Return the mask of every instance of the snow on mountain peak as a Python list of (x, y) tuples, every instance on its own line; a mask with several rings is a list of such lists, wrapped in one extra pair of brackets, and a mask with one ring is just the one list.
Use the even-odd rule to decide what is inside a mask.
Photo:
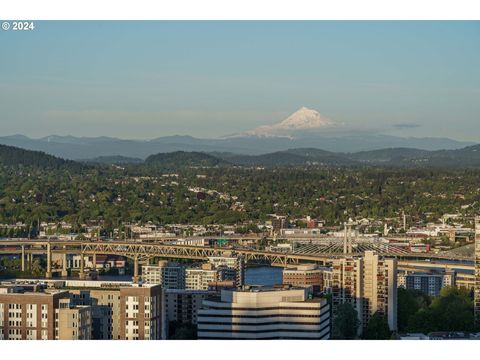
[(333, 122), (329, 119), (323, 116), (318, 112), (314, 110), (302, 107), (287, 118), (278, 124), (273, 126), (284, 129), (298, 130), (307, 129), (315, 129), (328, 126), (332, 126)]
[(315, 110), (310, 109), (306, 107), (302, 107), (279, 123), (271, 125), (263, 125), (245, 133), (245, 135), (266, 137), (273, 136), (289, 136), (291, 131), (300, 130), (317, 129), (334, 126), (335, 124), (329, 119), (323, 116)]

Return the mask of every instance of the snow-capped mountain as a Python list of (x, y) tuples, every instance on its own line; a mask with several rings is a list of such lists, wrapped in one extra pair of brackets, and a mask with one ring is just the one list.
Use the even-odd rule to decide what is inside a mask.
[(279, 123), (271, 125), (262, 125), (241, 135), (264, 137), (277, 136), (290, 136), (295, 131), (300, 131), (318, 129), (332, 127), (336, 124), (333, 121), (314, 110), (302, 106), (301, 108)]

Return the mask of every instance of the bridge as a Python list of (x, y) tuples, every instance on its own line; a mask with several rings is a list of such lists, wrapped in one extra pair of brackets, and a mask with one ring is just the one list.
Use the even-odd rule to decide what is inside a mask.
[[(209, 257), (236, 255), (244, 257), (246, 262), (260, 262), (283, 267), (305, 263), (314, 263), (325, 265), (331, 263), (333, 259), (344, 257), (344, 253), (331, 248), (326, 252), (298, 250), (300, 251), (279, 252), (260, 250), (243, 247), (224, 247), (179, 245), (160, 242), (112, 241), (78, 241), (35, 239), (9, 239), (0, 241), (0, 254), (21, 254), (22, 272), (26, 267), (25, 259), (31, 266), (33, 254), (47, 255), (47, 264), (46, 277), (51, 278), (53, 272), (60, 271), (63, 277), (68, 274), (67, 263), (67, 254), (74, 254), (81, 255), (80, 266), (80, 278), (85, 278), (85, 256), (91, 255), (95, 258), (97, 254), (114, 255), (124, 256), (133, 260), (134, 266), (134, 273), (133, 280), (138, 282), (138, 273), (139, 263), (144, 263), (154, 257), (167, 258), (201, 260), (205, 260)], [(456, 261), (451, 263), (442, 262), (442, 260), (452, 260), (452, 257), (443, 257), (438, 254), (433, 254), (397, 252), (380, 252), (382, 256), (398, 258), (399, 262), (399, 268), (404, 269), (432, 268), (473, 270), (473, 259), (467, 258), (456, 259)], [(61, 270), (52, 268), (52, 253), (63, 255)], [(375, 248), (361, 249), (355, 249), (353, 255), (358, 254), (365, 250), (375, 250)]]

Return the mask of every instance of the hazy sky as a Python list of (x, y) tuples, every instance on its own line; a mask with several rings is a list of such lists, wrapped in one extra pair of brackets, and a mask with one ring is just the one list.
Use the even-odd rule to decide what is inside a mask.
[(370, 129), (400, 136), (441, 136), (474, 141), (480, 141), (480, 22), (132, 22), (36, 22), (36, 30), (29, 32), (0, 31), (0, 135), (21, 134), (37, 137), (53, 134), (87, 136), (105, 135), (126, 138), (152, 138), (166, 135), (185, 134), (201, 137), (214, 137), (244, 131), (260, 125), (278, 122), (301, 106), (313, 108), (334, 121), (355, 128)]

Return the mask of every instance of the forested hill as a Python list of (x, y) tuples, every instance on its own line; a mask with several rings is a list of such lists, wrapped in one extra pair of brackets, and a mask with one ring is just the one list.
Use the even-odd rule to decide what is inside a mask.
[(71, 160), (66, 160), (49, 155), (43, 152), (27, 150), (11, 146), (4, 145), (0, 145), (0, 165), (10, 167), (30, 167), (42, 169), (59, 169), (75, 171), (79, 171), (85, 168), (87, 166)]
[(165, 169), (175, 169), (181, 167), (213, 167), (225, 165), (230, 165), (227, 161), (205, 153), (199, 152), (193, 152), (175, 151), (177, 152), (165, 153), (161, 153), (149, 156), (145, 161), (145, 165)]
[(137, 158), (128, 157), (117, 155), (113, 156), (101, 156), (90, 159), (78, 160), (84, 163), (91, 164), (97, 164), (114, 165), (137, 164), (143, 163), (144, 161), (143, 159)]
[(429, 168), (480, 168), (480, 145), (469, 146), (464, 149), (432, 151), (404, 148), (394, 148), (354, 153), (335, 153), (313, 148), (301, 148), (259, 155), (246, 155), (216, 152), (209, 153), (180, 151), (151, 155), (144, 161), (137, 158), (129, 158), (118, 156), (101, 157), (80, 162), (58, 158), (38, 151), (33, 151), (5, 145), (0, 145), (0, 165), (12, 167), (37, 167), (43, 169), (79, 170), (91, 167), (119, 164), (133, 166), (137, 171), (144, 172), (172, 170), (187, 168), (202, 168), (242, 166), (288, 167), (292, 166), (299, 167), (307, 166), (322, 167), (363, 167), (367, 166), (380, 167)]
[(330, 166), (350, 166), (361, 165), (356, 161), (350, 159), (344, 155), (313, 148), (300, 148), (298, 149), (293, 149), (260, 155), (240, 155), (228, 153), (212, 153), (212, 155), (223, 159), (235, 165), (254, 166), (298, 166), (307, 165)]

